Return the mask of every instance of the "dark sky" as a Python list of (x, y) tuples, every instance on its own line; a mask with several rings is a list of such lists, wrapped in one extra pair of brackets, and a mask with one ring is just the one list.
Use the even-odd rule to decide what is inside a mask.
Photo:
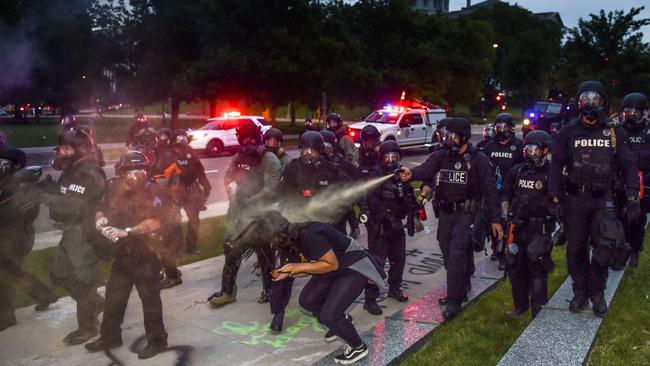
[[(559, 12), (566, 27), (576, 27), (580, 17), (587, 18), (590, 13), (597, 13), (603, 8), (606, 12), (614, 10), (623, 10), (626, 12), (633, 7), (637, 8), (645, 5), (645, 9), (641, 12), (640, 16), (650, 19), (650, 1), (646, 0), (582, 0), (578, 1), (574, 0), (518, 0), (514, 1), (505, 1), (511, 4), (517, 4), (536, 13), (554, 11)], [(450, 11), (457, 10), (466, 6), (466, 0), (450, 0)], [(650, 26), (643, 27), (644, 39), (646, 42), (650, 42)], [(472, 5), (481, 1), (476, 0), (472, 0)]]

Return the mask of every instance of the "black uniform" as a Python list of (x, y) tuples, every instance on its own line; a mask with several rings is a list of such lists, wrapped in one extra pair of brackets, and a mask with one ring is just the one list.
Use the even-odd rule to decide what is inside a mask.
[(552, 268), (551, 255), (552, 246), (551, 241), (551, 233), (555, 225), (549, 209), (551, 202), (548, 184), (548, 174), (550, 167), (548, 161), (540, 167), (534, 167), (531, 163), (526, 162), (514, 166), (506, 176), (502, 192), (502, 199), (509, 202), (510, 206), (509, 215), (509, 222), (515, 225), (514, 241), (518, 247), (518, 251), (514, 256), (514, 263), (508, 260), (508, 273), (512, 287), (512, 294), (515, 308), (521, 311), (525, 311), (532, 306), (533, 317), (541, 310), (541, 306), (547, 303), (547, 275)]
[(200, 222), (199, 216), (199, 212), (206, 209), (205, 204), (210, 194), (211, 186), (206, 176), (203, 165), (197, 156), (188, 147), (181, 153), (177, 153), (176, 158), (176, 163), (181, 171), (178, 179), (178, 183), (173, 189), (175, 197), (188, 216), (188, 226), (185, 241), (185, 247), (186, 251), (191, 253), (197, 250), (197, 245)]
[(483, 199), (489, 210), (490, 222), (499, 223), (499, 213), (497, 192), (494, 175), (488, 158), (474, 147), (469, 144), (467, 151), (461, 155), (451, 153), (446, 149), (438, 150), (431, 154), (423, 164), (413, 169), (413, 180), (434, 181), (435, 197), (434, 205), (439, 219), (437, 236), (443, 255), (444, 263), (447, 270), (447, 303), (460, 305), (467, 293), (470, 286), (470, 279), (475, 269), (473, 259), (472, 246), (468, 233), (474, 221), (474, 217)]
[(136, 121), (130, 128), (128, 132), (127, 141), (126, 146), (132, 146), (136, 145), (138, 141), (137, 136), (141, 131), (152, 127), (149, 121), (142, 122), (138, 121)]
[[(332, 163), (339, 173), (349, 181), (355, 181), (360, 177), (356, 167), (343, 155), (343, 151), (339, 146), (338, 150), (336, 145), (334, 153), (325, 156), (326, 160)], [(350, 225), (351, 233), (350, 235), (357, 238), (359, 233), (359, 222), (356, 215), (356, 212), (351, 207), (346, 216), (346, 222)]]
[[(158, 249), (163, 238), (161, 230), (139, 235), (130, 235), (117, 241), (114, 245), (116, 255), (106, 287), (106, 304), (100, 332), (104, 344), (121, 343), (121, 327), (131, 291), (134, 285), (142, 302), (146, 335), (149, 345), (167, 345), (167, 335), (164, 328), (162, 313), (162, 302), (160, 296), (159, 270), (161, 265), (157, 256)], [(111, 181), (100, 210), (108, 220), (108, 226), (124, 229), (133, 227), (148, 219), (159, 220), (163, 229), (173, 214), (173, 206), (165, 188), (152, 181), (145, 182), (144, 186), (131, 190), (126, 190), (120, 178)]]
[[(595, 296), (602, 295), (608, 275), (608, 268), (589, 258), (589, 246), (590, 228), (602, 215), (614, 210), (613, 203), (613, 182), (619, 171), (629, 196), (638, 197), (638, 182), (636, 165), (627, 143), (628, 137), (622, 128), (609, 127), (605, 121), (599, 121), (593, 126), (588, 126), (580, 120), (575, 120), (562, 128), (553, 149), (549, 183), (552, 196), (560, 198), (565, 190), (568, 194), (563, 199), (568, 246), (567, 251), (568, 269), (573, 281), (574, 294), (582, 296)], [(566, 187), (563, 187), (563, 177), (562, 172), (565, 167), (567, 171)]]
[[(368, 249), (384, 261), (388, 259), (390, 265), (388, 277), (389, 292), (399, 293), (402, 282), (406, 256), (405, 251), (406, 242), (403, 221), (408, 214), (411, 203), (409, 200), (414, 198), (414, 192), (411, 184), (402, 182), (395, 179), (385, 181), (369, 193), (366, 200), (367, 204), (368, 220), (367, 226), (368, 234)], [(368, 284), (365, 293), (366, 301), (375, 301), (379, 296), (379, 288), (374, 284)], [(374, 177), (384, 176), (380, 170), (374, 170)]]
[[(491, 161), (496, 181), (497, 190), (501, 191), (505, 176), (514, 165), (522, 163), (524, 161), (523, 152), (523, 141), (513, 137), (509, 142), (502, 144), (496, 139), (486, 143), (482, 150)], [(496, 238), (492, 238), (492, 250), (496, 252), (498, 244), (498, 240)], [(494, 253), (501, 256), (502, 259), (502, 251), (501, 253)], [(501, 224), (505, 225), (504, 221), (500, 220)]]
[(38, 215), (40, 205), (37, 189), (32, 182), (24, 181), (17, 176), (23, 172), (16, 172), (9, 176), (0, 177), (0, 240), (0, 330), (16, 323), (15, 313), (15, 289), (21, 289), (37, 302), (36, 310), (44, 310), (51, 303), (56, 301), (57, 297), (49, 288), (33, 275), (23, 270), (22, 265), (24, 259), (30, 252), (33, 246), (35, 233), (33, 223)]
[[(643, 184), (646, 186), (650, 185), (650, 130), (646, 127), (639, 128), (634, 125), (623, 124), (628, 136), (628, 144), (639, 170), (643, 180)], [(633, 223), (626, 225), (626, 238), (632, 249), (637, 252), (643, 250), (643, 243), (647, 221), (647, 215), (650, 211), (650, 191), (644, 190), (644, 195), (641, 200), (641, 215), (639, 220)]]

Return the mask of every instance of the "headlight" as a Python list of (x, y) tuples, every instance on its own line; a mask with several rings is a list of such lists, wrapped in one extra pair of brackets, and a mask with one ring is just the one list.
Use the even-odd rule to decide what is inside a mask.
[(528, 126), (530, 124), (530, 120), (528, 119), (524, 119), (523, 121), (523, 125)]

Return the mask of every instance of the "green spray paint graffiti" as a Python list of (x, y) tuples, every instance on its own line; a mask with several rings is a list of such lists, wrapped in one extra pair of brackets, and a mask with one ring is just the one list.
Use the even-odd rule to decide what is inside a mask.
[(234, 335), (247, 336), (241, 343), (252, 345), (267, 344), (276, 349), (283, 349), (290, 343), (299, 332), (310, 328), (316, 332), (325, 332), (325, 328), (320, 325), (315, 317), (307, 315), (298, 309), (292, 309), (285, 312), (285, 323), (296, 323), (279, 333), (272, 332), (270, 328), (270, 322), (261, 324), (257, 321), (250, 321), (242, 323), (233, 321), (226, 321), (213, 330), (216, 334), (223, 335)]

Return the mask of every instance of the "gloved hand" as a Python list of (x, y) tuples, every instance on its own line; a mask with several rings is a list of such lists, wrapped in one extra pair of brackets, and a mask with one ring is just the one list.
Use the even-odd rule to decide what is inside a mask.
[(39, 204), (40, 200), (40, 192), (35, 189), (28, 189), (17, 192), (12, 198), (11, 201), (12, 207), (13, 207), (23, 212), (26, 212), (32, 209)]
[(627, 201), (624, 207), (624, 216), (628, 224), (634, 223), (638, 221), (641, 216), (641, 212), (640, 203), (639, 199), (635, 197), (628, 197)]
[(108, 220), (106, 217), (102, 217), (96, 221), (95, 226), (98, 231), (100, 231), (105, 227), (108, 225)]
[(52, 192), (55, 188), (55, 184), (51, 175), (47, 174), (44, 179), (40, 180), (40, 181), (35, 183), (36, 186), (43, 191), (48, 192)]
[(102, 235), (109, 239), (109, 240), (113, 242), (117, 242), (120, 238), (123, 238), (128, 236), (127, 232), (121, 229), (116, 228), (111, 226), (106, 226), (108, 227), (104, 227), (101, 231)]

